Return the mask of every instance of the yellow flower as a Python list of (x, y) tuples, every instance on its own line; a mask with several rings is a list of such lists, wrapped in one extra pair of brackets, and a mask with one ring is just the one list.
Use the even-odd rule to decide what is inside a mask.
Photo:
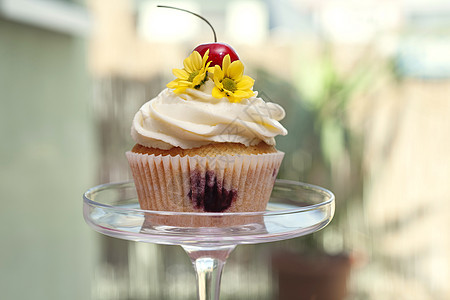
[(209, 50), (207, 50), (202, 58), (200, 54), (196, 51), (194, 51), (183, 61), (184, 69), (173, 69), (172, 72), (177, 78), (166, 85), (168, 86), (166, 87), (174, 89), (174, 93), (179, 94), (184, 93), (187, 88), (193, 88), (197, 89), (206, 81), (207, 77), (207, 72), (209, 65), (212, 62), (207, 62), (209, 53)]
[(230, 55), (227, 54), (224, 58), (222, 64), (222, 68), (215, 64), (213, 78), (215, 85), (212, 91), (212, 95), (216, 98), (228, 97), (230, 102), (239, 102), (243, 99), (253, 97), (254, 93), (251, 89), (255, 81), (250, 76), (243, 75), (244, 67), (240, 60), (236, 60), (231, 63)]

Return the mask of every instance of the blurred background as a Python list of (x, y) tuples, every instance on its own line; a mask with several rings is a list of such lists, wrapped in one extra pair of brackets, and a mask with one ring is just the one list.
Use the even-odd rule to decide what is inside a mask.
[(450, 6), (447, 0), (396, 0), (386, 1), (320, 0), (167, 1), (133, 0), (0, 0), (0, 299), (196, 299), (195, 278), (189, 259), (180, 247), (126, 242), (102, 236), (89, 229), (82, 218), (82, 192), (97, 184), (131, 179), (124, 153), (134, 145), (129, 134), (132, 117), (141, 105), (156, 95), (172, 78), (171, 69), (181, 67), (182, 60), (199, 44), (213, 41), (212, 32), (204, 22), (194, 16), (173, 10), (155, 8), (158, 3), (196, 11), (211, 21), (221, 41), (232, 45), (246, 66), (246, 73), (256, 79), (255, 88), (265, 100), (281, 104), (288, 114), (283, 122), (290, 135), (277, 139), (277, 148), (287, 153), (279, 177), (312, 183), (331, 189), (336, 195), (336, 215), (327, 229), (309, 236), (282, 242), (237, 247), (228, 260), (222, 282), (222, 299), (312, 299), (321, 300), (358, 299), (450, 299), (450, 43)]

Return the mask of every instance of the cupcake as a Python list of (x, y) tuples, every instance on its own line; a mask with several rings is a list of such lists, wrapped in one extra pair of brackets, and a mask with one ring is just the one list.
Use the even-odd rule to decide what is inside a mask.
[(188, 212), (244, 212), (265, 211), (284, 154), (275, 148), (275, 136), (288, 134), (286, 130), (279, 122), (285, 115), (283, 108), (275, 103), (266, 102), (257, 96), (257, 92), (253, 91), (253, 79), (243, 74), (245, 68), (234, 51), (226, 44), (214, 43), (229, 47), (227, 51), (217, 54), (214, 47), (208, 47), (204, 52), (198, 46), (183, 63), (184, 69), (173, 69), (176, 79), (169, 83), (166, 88), (153, 99), (144, 104), (136, 114), (132, 122), (131, 135), (136, 143), (134, 147), (126, 153), (134, 180), (141, 208), (146, 210)]

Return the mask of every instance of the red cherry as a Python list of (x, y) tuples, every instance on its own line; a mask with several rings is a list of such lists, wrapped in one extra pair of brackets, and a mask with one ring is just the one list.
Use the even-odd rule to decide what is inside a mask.
[(198, 52), (202, 57), (209, 48), (209, 57), (208, 61), (211, 61), (210, 67), (213, 66), (218, 65), (222, 68), (222, 62), (224, 57), (228, 54), (230, 55), (231, 62), (235, 61), (240, 59), (234, 49), (229, 45), (225, 43), (221, 43), (215, 42), (217, 43), (209, 43), (199, 45), (193, 50)]

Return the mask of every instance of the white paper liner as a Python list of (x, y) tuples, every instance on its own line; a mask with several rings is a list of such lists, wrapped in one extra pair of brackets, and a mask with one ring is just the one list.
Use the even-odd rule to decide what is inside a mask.
[(140, 204), (142, 209), (164, 211), (205, 212), (239, 212), (264, 211), (270, 196), (284, 153), (282, 152), (253, 155), (228, 155), (215, 157), (155, 155), (141, 154), (128, 151), (126, 155), (133, 175)]

